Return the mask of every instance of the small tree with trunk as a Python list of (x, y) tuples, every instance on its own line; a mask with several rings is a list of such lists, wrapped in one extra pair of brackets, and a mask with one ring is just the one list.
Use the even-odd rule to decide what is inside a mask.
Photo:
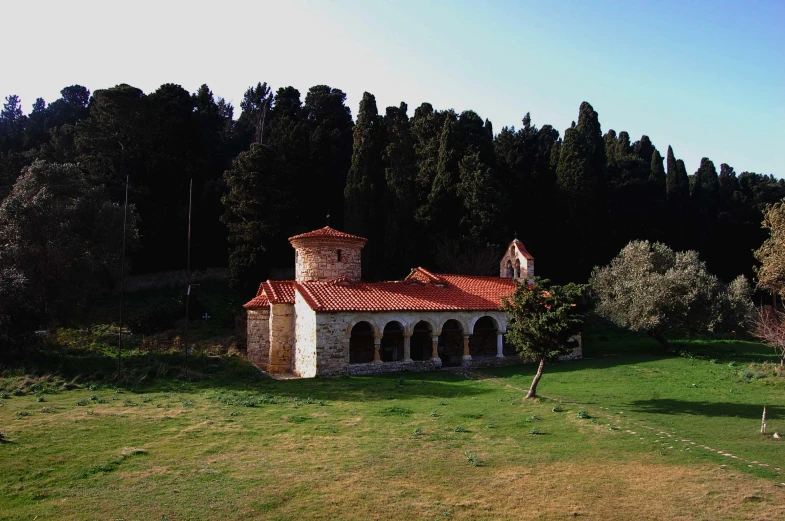
[(666, 351), (672, 350), (667, 338), (673, 334), (706, 333), (739, 328), (751, 307), (749, 283), (741, 276), (727, 286), (707, 270), (695, 251), (675, 252), (664, 244), (645, 241), (631, 241), (607, 266), (594, 268), (590, 283), (597, 299), (596, 312), (621, 327), (634, 331), (644, 332), (664, 346)]
[(785, 367), (785, 314), (772, 306), (763, 306), (756, 311), (758, 312), (751, 315), (749, 329), (750, 334), (759, 339), (760, 341), (774, 349), (776, 354), (780, 357), (780, 365)]
[(551, 284), (549, 280), (536, 277), (532, 283), (519, 284), (511, 296), (503, 299), (503, 308), (509, 315), (507, 339), (515, 348), (523, 359), (540, 363), (526, 398), (536, 397), (536, 389), (541, 377), (546, 363), (570, 352), (579, 345), (577, 336), (583, 323), (583, 314), (578, 306), (585, 293), (587, 286), (573, 283), (561, 286)]

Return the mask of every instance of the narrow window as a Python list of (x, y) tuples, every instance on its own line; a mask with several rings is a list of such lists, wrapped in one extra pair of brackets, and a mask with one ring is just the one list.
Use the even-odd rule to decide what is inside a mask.
[(342, 262), (342, 250), (338, 249), (337, 252), (337, 262)]

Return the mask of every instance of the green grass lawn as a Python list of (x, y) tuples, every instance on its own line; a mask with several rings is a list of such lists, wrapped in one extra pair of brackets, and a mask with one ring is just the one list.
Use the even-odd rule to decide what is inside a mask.
[(686, 341), (676, 345), (691, 354), (678, 357), (659, 356), (657, 346), (641, 336), (586, 335), (584, 360), (547, 366), (535, 401), (522, 400), (535, 369), (529, 366), (462, 373), (444, 371), (376, 377), (344, 377), (280, 381), (269, 380), (237, 358), (198, 356), (193, 360), (196, 381), (182, 381), (171, 366), (179, 359), (137, 355), (127, 361), (129, 368), (152, 367), (141, 382), (123, 387), (72, 378), (80, 368), (63, 364), (60, 377), (36, 377), (7, 370), (0, 410), (0, 429), (6, 439), (0, 446), (0, 519), (121, 519), (125, 520), (250, 519), (701, 519), (785, 519), (785, 441), (759, 434), (763, 404), (769, 408), (769, 432), (785, 433), (785, 379), (752, 364), (775, 360), (763, 346), (747, 341)]

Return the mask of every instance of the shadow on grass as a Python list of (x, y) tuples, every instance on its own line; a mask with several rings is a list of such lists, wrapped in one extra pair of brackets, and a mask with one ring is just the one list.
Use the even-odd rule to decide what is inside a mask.
[[(762, 415), (763, 405), (756, 405), (718, 402), (698, 402), (670, 399), (650, 399), (634, 401), (629, 404), (635, 412), (676, 415), (694, 415), (716, 417), (734, 417), (752, 419), (759, 419)], [(785, 413), (785, 407), (767, 405), (767, 414), (769, 418), (782, 417)]]
[(306, 379), (274, 380), (241, 357), (223, 356), (193, 355), (189, 357), (189, 378), (184, 377), (184, 356), (180, 353), (161, 353), (129, 354), (122, 357), (122, 374), (117, 376), (117, 359), (100, 353), (74, 353), (41, 350), (30, 354), (27, 359), (10, 368), (3, 368), (2, 377), (34, 382), (36, 376), (57, 375), (69, 383), (64, 389), (83, 387), (114, 387), (142, 393), (159, 392), (178, 392), (183, 393), (212, 391), (221, 393), (268, 394), (283, 398), (306, 400), (372, 401), (395, 400), (429, 397), (444, 399), (481, 395), (492, 391), (480, 385), (471, 385), (463, 376), (446, 371), (422, 373), (400, 373), (376, 376), (342, 376)]

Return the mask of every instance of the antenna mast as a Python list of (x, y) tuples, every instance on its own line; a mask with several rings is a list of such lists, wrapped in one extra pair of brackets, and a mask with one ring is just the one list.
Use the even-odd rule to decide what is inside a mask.
[(120, 301), (119, 316), (118, 348), (117, 353), (117, 367), (118, 379), (121, 373), (121, 360), (122, 340), (123, 318), (124, 277), (124, 262), (126, 246), (127, 216), (129, 179), (130, 175), (127, 174), (125, 189), (124, 216), (123, 223), (121, 261)]
[(192, 204), (192, 194), (193, 180), (191, 177), (189, 188), (189, 199), (188, 222), (187, 245), (187, 259), (186, 280), (187, 290), (185, 300), (185, 327), (184, 336), (185, 358), (185, 378), (188, 379), (188, 353), (189, 349), (188, 338), (189, 312), (189, 305), (191, 289), (191, 274), (190, 269), (191, 247), (191, 226)]

